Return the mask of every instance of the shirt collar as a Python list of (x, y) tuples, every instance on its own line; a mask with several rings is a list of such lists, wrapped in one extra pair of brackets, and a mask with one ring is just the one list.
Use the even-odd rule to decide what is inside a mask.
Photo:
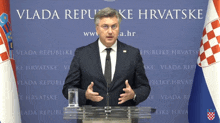
[[(103, 42), (100, 41), (100, 38), (98, 41), (99, 51), (100, 53), (104, 52), (107, 47), (101, 43)], [(112, 48), (112, 51), (115, 51), (116, 53), (117, 49), (117, 39), (116, 42), (109, 48)]]

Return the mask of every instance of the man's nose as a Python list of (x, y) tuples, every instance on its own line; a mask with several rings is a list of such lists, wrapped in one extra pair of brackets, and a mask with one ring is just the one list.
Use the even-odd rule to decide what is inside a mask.
[(108, 30), (108, 33), (112, 33), (112, 29), (111, 26)]

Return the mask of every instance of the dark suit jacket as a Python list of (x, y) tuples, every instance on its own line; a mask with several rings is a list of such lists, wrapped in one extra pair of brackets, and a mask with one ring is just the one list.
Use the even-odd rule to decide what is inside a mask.
[[(116, 68), (114, 76), (110, 86), (108, 89), (109, 95), (109, 106), (134, 106), (147, 99), (151, 89), (147, 78), (145, 74), (145, 70), (139, 50), (135, 48), (118, 41), (117, 46), (117, 51)], [(74, 57), (70, 66), (70, 69), (65, 81), (63, 88), (63, 94), (68, 100), (68, 88), (77, 87), (79, 90), (79, 105), (106, 106), (107, 83), (106, 82), (104, 76), (102, 72), (100, 57), (98, 44), (98, 40), (88, 45), (77, 49), (76, 49)], [(118, 99), (123, 92), (123, 88), (125, 88), (125, 80), (127, 80), (134, 91), (136, 95), (136, 100), (131, 99), (120, 105), (118, 105)], [(88, 86), (92, 82), (94, 82), (93, 91), (99, 93), (104, 99), (99, 102), (94, 102), (85, 98), (85, 92)], [(126, 52), (122, 51), (126, 50)]]

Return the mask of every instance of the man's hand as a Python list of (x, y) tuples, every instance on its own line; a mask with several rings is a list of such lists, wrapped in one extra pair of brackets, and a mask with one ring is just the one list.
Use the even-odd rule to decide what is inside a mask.
[(118, 104), (121, 104), (131, 99), (133, 99), (135, 94), (133, 90), (130, 86), (128, 82), (128, 80), (125, 81), (126, 88), (123, 88), (123, 91), (126, 93), (120, 94), (120, 98), (117, 100), (119, 100)]
[(93, 88), (94, 84), (92, 81), (91, 84), (87, 87), (86, 94), (85, 92), (86, 99), (88, 99), (94, 102), (99, 102), (104, 99), (103, 98), (103, 97), (98, 95), (100, 94), (96, 92), (93, 92)]

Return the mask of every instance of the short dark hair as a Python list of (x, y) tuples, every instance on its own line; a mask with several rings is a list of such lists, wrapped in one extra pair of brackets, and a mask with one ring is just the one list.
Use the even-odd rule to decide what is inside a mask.
[(94, 18), (95, 25), (98, 25), (101, 18), (106, 17), (112, 17), (116, 16), (120, 25), (122, 18), (122, 17), (118, 11), (109, 7), (105, 7), (107, 8), (104, 8), (97, 13), (96, 14)]

